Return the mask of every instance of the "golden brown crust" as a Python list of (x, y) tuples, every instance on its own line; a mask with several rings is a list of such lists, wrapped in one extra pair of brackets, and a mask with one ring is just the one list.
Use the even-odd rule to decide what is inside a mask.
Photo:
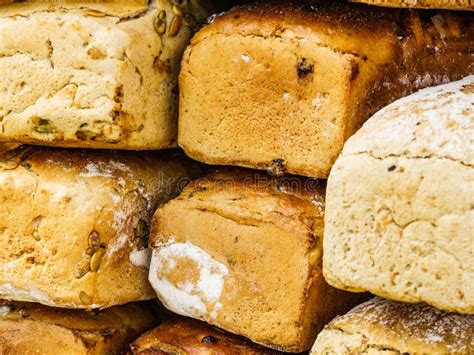
[(272, 178), (265, 174), (253, 171), (226, 170), (193, 182), (175, 199), (159, 208), (154, 218), (150, 240), (153, 250), (149, 279), (163, 304), (176, 313), (207, 321), (228, 331), (245, 336), (257, 343), (282, 351), (298, 352), (308, 349), (312, 344), (318, 331), (336, 315), (361, 301), (365, 296), (352, 295), (332, 288), (323, 279), (321, 269), (324, 198), (324, 185), (316, 180), (296, 177)]
[[(378, 64), (388, 64), (399, 58), (406, 50), (433, 50), (434, 45), (438, 46), (438, 51), (446, 48), (452, 51), (473, 51), (469, 46), (474, 34), (474, 24), (470, 13), (452, 13), (445, 11), (436, 11), (425, 13), (418, 11), (392, 10), (359, 4), (317, 1), (309, 2), (293, 0), (289, 2), (270, 1), (236, 7), (229, 11), (218, 16), (193, 37), (191, 44), (194, 45), (210, 36), (218, 34), (249, 36), (276, 37), (297, 39), (305, 38), (331, 47), (338, 51), (353, 54)], [(415, 35), (421, 41), (416, 48), (403, 48), (407, 39)], [(432, 18), (437, 15), (446, 16), (446, 22), (439, 26), (435, 25)], [(410, 20), (419, 21), (419, 26), (413, 26)], [(423, 44), (429, 48), (423, 49)]]
[[(193, 37), (190, 45), (195, 45), (209, 36), (219, 34), (230, 35), (237, 34), (243, 37), (250, 36), (261, 36), (265, 38), (277, 37), (299, 39), (303, 38), (327, 45), (341, 52), (353, 53), (359, 56), (366, 56), (378, 63), (386, 63), (393, 59), (393, 51), (398, 44), (398, 40), (393, 35), (397, 27), (397, 21), (399, 14), (395, 11), (391, 11), (360, 5), (331, 2), (307, 2), (294, 0), (289, 2), (270, 1), (236, 7), (231, 10), (216, 17), (213, 22), (206, 26)], [(379, 50), (375, 51), (371, 45), (376, 42)]]
[(47, 305), (71, 308), (101, 308), (133, 301), (154, 298), (154, 293), (147, 280), (149, 251), (145, 248), (149, 222), (156, 207), (176, 195), (182, 180), (193, 174), (185, 165), (183, 160), (168, 152), (144, 154), (108, 151), (82, 151), (23, 146), (0, 154), (0, 234), (5, 245), (10, 245), (0, 251), (0, 260), (6, 267), (0, 282), (0, 293), (2, 298), (15, 300), (39, 302)]
[[(289, 176), (281, 178), (270, 176), (263, 172), (234, 169), (227, 169), (210, 174), (204, 178), (191, 182), (170, 204), (184, 202), (198, 209), (212, 211), (226, 215), (226, 209), (230, 214), (237, 213), (232, 217), (242, 224), (249, 224), (266, 221), (290, 231), (295, 227), (295, 223), (288, 224), (288, 220), (297, 219), (307, 228), (313, 228), (313, 220), (324, 218), (325, 181), (295, 176)], [(162, 236), (157, 233), (150, 233), (150, 247), (156, 247), (155, 243), (163, 243)], [(275, 204), (264, 205), (274, 199), (279, 202)], [(156, 225), (156, 230), (159, 231), (159, 225)], [(227, 202), (229, 206), (225, 206)]]
[(151, 150), (175, 147), (177, 124), (177, 82), (182, 54), (198, 25), (211, 12), (203, 6), (206, 0), (187, 0), (175, 5), (172, 1), (114, 0), (101, 1), (83, 0), (30, 0), (3, 6), (0, 10), (0, 99), (0, 141), (6, 141), (64, 147), (104, 149)]
[(474, 2), (471, 0), (349, 0), (355, 2), (360, 2), (372, 5), (388, 7), (403, 8), (411, 8), (434, 9), (440, 9), (459, 10), (474, 11)]
[(167, 321), (144, 334), (131, 344), (131, 348), (134, 354), (171, 354), (222, 353), (235, 355), (244, 354), (252, 355), (261, 354), (280, 354), (277, 351), (268, 349), (252, 343), (246, 339), (226, 332), (199, 321), (187, 318), (181, 318), (170, 321)]
[(211, 164), (232, 165), (263, 169), (274, 160), (283, 160), (285, 170), (290, 173), (315, 177), (326, 177), (346, 140), (376, 111), (398, 98), (424, 87), (458, 79), (474, 71), (474, 58), (472, 54), (474, 31), (473, 17), (469, 13), (441, 11), (392, 10), (360, 4), (315, 2), (311, 4), (272, 2), (238, 7), (218, 17), (194, 37), (184, 56), (180, 78), (180, 118), (178, 142), (192, 158)]
[(128, 343), (157, 323), (150, 303), (138, 303), (110, 308), (106, 310), (93, 312), (60, 309), (43, 306), (38, 304), (2, 301), (0, 305), (0, 351), (11, 355), (30, 353), (53, 354), (63, 353), (76, 354), (93, 354), (118, 353), (125, 349)]
[(136, 16), (147, 11), (148, 5), (148, 0), (102, 0), (99, 2), (92, 0), (29, 0), (25, 1), (11, 0), (0, 0), (0, 5), (11, 5), (2, 9), (1, 17), (30, 14), (39, 11), (53, 11), (57, 9), (79, 9), (84, 8), (92, 10), (99, 11), (123, 18)]
[(12, 150), (20, 146), (20, 144), (12, 143), (8, 143), (0, 142), (0, 154), (1, 156), (4, 152)]

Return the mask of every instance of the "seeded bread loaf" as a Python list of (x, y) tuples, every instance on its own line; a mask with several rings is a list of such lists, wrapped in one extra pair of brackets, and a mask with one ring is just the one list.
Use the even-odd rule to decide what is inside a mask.
[(67, 310), (43, 306), (38, 304), (0, 301), (0, 353), (12, 355), (37, 354), (51, 355), (64, 354), (84, 355), (103, 354), (121, 354), (128, 344), (145, 331), (157, 324), (148, 303), (139, 303), (120, 306), (97, 312), (90, 312), (79, 310)]
[(55, 1), (30, 0), (25, 2), (19, 2), (0, 7), (0, 141), (10, 141), (67, 147), (105, 148), (142, 150), (164, 148), (174, 146), (177, 126), (177, 78), (182, 54), (198, 21), (209, 13), (194, 0), (184, 0), (180, 5), (169, 0), (137, 1), (77, 1), (73, 0)]
[(313, 343), (318, 331), (337, 314), (344, 312), (361, 297), (334, 289), (325, 282), (322, 275), (322, 245), (324, 198), (324, 187), (316, 180), (298, 178), (270, 179), (267, 175), (251, 172), (223, 171), (192, 183), (175, 199), (159, 208), (155, 215), (150, 240), (153, 251), (149, 279), (159, 298), (166, 307), (176, 313), (205, 321), (229, 331), (249, 338), (254, 342), (283, 351), (297, 352), (309, 349)]
[(420, 88), (458, 79), (474, 71), (474, 21), (472, 16), (463, 13), (402, 11), (357, 4), (326, 1), (301, 3), (297, 1), (283, 2), (274, 1), (235, 8), (201, 30), (193, 39), (184, 56), (180, 78), (180, 112), (178, 142), (192, 158), (211, 164), (233, 165), (272, 170), (276, 167), (295, 174), (316, 177), (327, 177), (330, 169), (347, 139), (376, 111), (387, 104)]
[(133, 354), (140, 355), (178, 354), (182, 355), (201, 354), (222, 354), (235, 355), (280, 354), (279, 352), (262, 347), (252, 343), (246, 339), (223, 331), (208, 325), (208, 324), (187, 318), (183, 318), (165, 322), (156, 328), (149, 331), (137, 339), (131, 346)]
[(356, 2), (361, 2), (373, 5), (389, 7), (404, 8), (413, 8), (436, 9), (468, 10), (473, 11), (474, 9), (474, 2), (471, 0), (350, 0)]
[(324, 245), (324, 276), (332, 286), (353, 291), (367, 291), (383, 297), (406, 302), (425, 302), (443, 310), (474, 314), (474, 163), (474, 75), (460, 81), (427, 89), (395, 102), (378, 112), (347, 142), (330, 175), (327, 192)]
[(0, 251), (0, 298), (19, 301), (27, 301), (68, 308), (102, 308), (133, 301), (150, 299), (156, 297), (147, 280), (149, 257), (149, 252), (146, 247), (149, 223), (157, 205), (174, 196), (180, 183), (190, 174), (180, 161), (157, 154), (139, 154), (109, 151), (79, 151), (24, 146), (0, 154), (0, 239), (3, 246)]
[(358, 306), (346, 314), (333, 320), (319, 335), (311, 353), (312, 355), (327, 354), (469, 354), (474, 353), (474, 316), (443, 312), (424, 304), (408, 304), (385, 300), (380, 298), (375, 298)]

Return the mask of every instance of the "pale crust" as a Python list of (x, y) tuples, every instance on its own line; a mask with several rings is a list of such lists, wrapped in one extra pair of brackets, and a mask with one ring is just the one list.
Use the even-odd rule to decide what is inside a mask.
[(203, 322), (187, 318), (180, 318), (174, 320), (168, 321), (140, 336), (137, 340), (132, 343), (131, 348), (134, 355), (147, 355), (158, 354), (162, 352), (166, 354), (218, 354), (241, 355), (255, 355), (259, 354), (264, 355), (277, 355), (282, 353), (256, 345), (252, 343), (247, 339), (234, 335), (213, 327)]
[(406, 302), (425, 302), (443, 310), (474, 314), (474, 256), (472, 247), (474, 239), (474, 110), (474, 75), (457, 82), (427, 89), (397, 101), (378, 112), (346, 144), (328, 179), (326, 222), (324, 242), (324, 274), (327, 281), (335, 287), (355, 291), (368, 291), (380, 296)]
[[(182, 5), (181, 25), (175, 35), (170, 33), (174, 18), (171, 0), (153, 0), (148, 6), (141, 1), (41, 1), (37, 0), (11, 4), (0, 7), (0, 141), (5, 141), (67, 147), (148, 150), (174, 146), (177, 127), (177, 80), (182, 54), (194, 30), (182, 19), (191, 14), (199, 21), (209, 14), (196, 0), (186, 0)], [(155, 28), (161, 12), (166, 11), (166, 32), (160, 36)]]
[(349, 0), (355, 2), (360, 2), (379, 6), (401, 8), (411, 8), (434, 9), (440, 9), (461, 10), (474, 11), (474, 2), (471, 0)]
[(474, 316), (443, 312), (424, 304), (408, 304), (391, 301), (379, 298), (375, 298), (358, 306), (345, 315), (336, 318), (319, 334), (311, 353), (312, 355), (321, 354), (398, 354), (402, 353), (417, 354), (471, 354), (474, 350)]
[(203, 320), (227, 330), (247, 337), (257, 343), (280, 350), (294, 352), (306, 350), (312, 345), (318, 331), (337, 314), (364, 298), (341, 292), (327, 285), (322, 276), (321, 270), (324, 197), (324, 186), (316, 180), (295, 178), (284, 180), (251, 171), (230, 171), (217, 173), (192, 183), (175, 199), (161, 207), (155, 215), (150, 240), (154, 250), (150, 270), (150, 281), (164, 305), (176, 313)]
[(423, 12), (391, 10), (363, 5), (326, 2), (303, 6), (299, 2), (261, 3), (236, 8), (219, 17), (196, 34), (184, 55), (180, 77), (180, 111), (178, 143), (192, 158), (211, 164), (234, 165), (263, 169), (280, 159), (286, 171), (294, 174), (325, 178), (347, 139), (376, 111), (391, 102), (420, 88), (459, 79), (473, 71), (474, 22), (470, 16), (463, 13), (439, 12), (427, 14)]
[[(154, 293), (147, 280), (149, 253), (145, 247), (151, 217), (157, 206), (176, 195), (180, 181), (190, 176), (181, 159), (163, 154), (144, 154), (108, 151), (79, 151), (31, 147), (22, 147), (0, 154), (0, 234), (3, 245), (0, 252), (0, 262), (3, 267), (0, 282), (0, 298), (36, 302), (52, 306), (71, 308), (102, 308), (134, 301), (154, 298)], [(99, 269), (93, 272), (94, 264)]]
[(42, 354), (46, 355), (65, 354), (85, 355), (114, 354), (121, 353), (128, 345), (132, 341), (142, 333), (155, 325), (156, 321), (150, 304), (146, 303), (129, 304), (124, 306), (119, 306), (98, 312), (89, 312), (77, 310), (68, 310), (46, 307), (38, 304), (0, 301), (0, 351), (4, 354), (18, 355), (23, 354)]

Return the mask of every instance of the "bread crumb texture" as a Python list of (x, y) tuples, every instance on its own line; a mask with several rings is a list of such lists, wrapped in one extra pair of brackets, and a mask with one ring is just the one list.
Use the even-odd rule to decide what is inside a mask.
[(0, 10), (0, 141), (7, 141), (69, 147), (81, 147), (144, 150), (174, 146), (177, 126), (177, 81), (180, 59), (198, 21), (208, 13), (193, 0), (188, 0), (179, 5), (174, 5), (168, 0), (151, 1), (148, 6), (135, 1), (118, 2), (66, 1), (48, 3), (34, 0), (3, 6)]
[(474, 350), (474, 316), (445, 312), (424, 304), (409, 304), (386, 300), (377, 297), (356, 307), (348, 313), (335, 319), (319, 334), (311, 353), (312, 355), (321, 354), (398, 354), (402, 353), (417, 354), (471, 354)]
[(330, 175), (327, 190), (324, 245), (324, 275), (332, 286), (354, 291), (369, 291), (379, 296), (407, 302), (425, 302), (443, 310), (474, 314), (474, 306), (474, 182), (474, 75), (453, 83), (426, 89), (396, 102), (379, 111), (347, 142)]

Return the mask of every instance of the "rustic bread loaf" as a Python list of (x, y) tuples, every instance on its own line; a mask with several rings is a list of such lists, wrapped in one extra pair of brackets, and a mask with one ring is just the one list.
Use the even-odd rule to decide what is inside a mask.
[(387, 104), (420, 88), (458, 79), (474, 71), (474, 19), (465, 13), (401, 11), (363, 5), (321, 1), (316, 3), (286, 2), (275, 1), (269, 4), (261, 3), (236, 8), (217, 18), (194, 37), (184, 56), (180, 78), (180, 112), (178, 142), (192, 158), (211, 164), (234, 165), (263, 169), (272, 168), (276, 165), (290, 173), (315, 177), (326, 177), (345, 142), (372, 114)]
[(380, 298), (375, 298), (358, 306), (346, 314), (335, 319), (319, 334), (311, 353), (312, 355), (321, 354), (472, 354), (474, 350), (474, 316), (443, 312), (424, 304), (408, 304), (385, 300)]
[(144, 154), (108, 151), (80, 151), (22, 146), (14, 150), (3, 152), (0, 156), (0, 239), (2, 247), (0, 251), (0, 298), (12, 300), (38, 302), (46, 305), (70, 308), (102, 308), (133, 301), (150, 299), (156, 297), (147, 280), (149, 252), (146, 246), (149, 222), (157, 206), (175, 195), (181, 179), (189, 177), (189, 173), (181, 161), (163, 154)]
[(113, 307), (104, 311), (89, 312), (81, 310), (69, 310), (47, 307), (38, 304), (0, 301), (0, 353), (14, 355), (33, 354), (49, 354), (53, 355), (62, 354), (86, 355), (101, 354), (121, 354), (131, 341), (156, 324), (153, 313), (147, 303), (139, 303)]
[(283, 351), (299, 352), (310, 348), (318, 331), (337, 314), (343, 312), (358, 301), (360, 297), (334, 289), (325, 282), (322, 275), (322, 245), (324, 202), (324, 187), (316, 180), (298, 178), (272, 179), (268, 175), (251, 172), (223, 171), (192, 183), (175, 199), (159, 208), (155, 215), (150, 236), (150, 244), (153, 250), (149, 279), (159, 298), (167, 308), (176, 313), (203, 320), (229, 331), (245, 336), (257, 343)]
[(474, 2), (471, 0), (351, 0), (349, 1), (367, 3), (367, 4), (380, 6), (402, 8), (413, 8), (436, 9), (468, 10), (473, 11), (474, 9)]
[(194, 0), (185, 0), (180, 5), (168, 0), (145, 1), (141, 0), (77, 1), (73, 0), (55, 1), (30, 0), (0, 7), (0, 141), (10, 141), (69, 147), (107, 148), (140, 150), (164, 148), (174, 146), (177, 126), (177, 80), (182, 54), (197, 22), (209, 13)]
[(131, 346), (133, 354), (139, 355), (178, 354), (182, 355), (191, 354), (224, 354), (233, 355), (282, 354), (274, 350), (267, 349), (252, 343), (246, 339), (223, 331), (208, 325), (208, 324), (187, 318), (182, 318), (168, 321), (142, 335)]
[(374, 115), (346, 144), (329, 177), (327, 194), (324, 245), (324, 274), (328, 282), (335, 287), (355, 291), (368, 291), (383, 297), (406, 302), (425, 302), (443, 310), (474, 314), (474, 180), (474, 75), (459, 81), (445, 85), (426, 89), (391, 104)]

